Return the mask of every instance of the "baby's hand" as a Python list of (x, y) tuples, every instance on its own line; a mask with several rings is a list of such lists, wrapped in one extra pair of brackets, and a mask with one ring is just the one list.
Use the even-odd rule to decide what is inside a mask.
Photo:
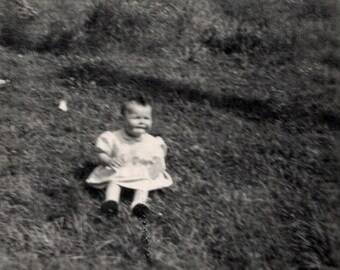
[(121, 168), (123, 164), (122, 160), (115, 158), (111, 158), (111, 160), (110, 160), (108, 165), (111, 169), (116, 170), (120, 168), (120, 166)]

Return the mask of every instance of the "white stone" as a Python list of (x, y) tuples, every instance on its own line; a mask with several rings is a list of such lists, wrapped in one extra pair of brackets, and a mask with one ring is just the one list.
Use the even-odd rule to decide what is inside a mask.
[(68, 110), (67, 105), (67, 101), (63, 100), (60, 100), (59, 105), (58, 109), (59, 108), (61, 110), (65, 112)]

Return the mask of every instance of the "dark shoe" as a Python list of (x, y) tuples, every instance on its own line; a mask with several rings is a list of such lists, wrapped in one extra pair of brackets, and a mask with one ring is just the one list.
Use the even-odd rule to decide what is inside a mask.
[(102, 204), (101, 209), (102, 213), (107, 214), (105, 215), (113, 216), (117, 215), (118, 211), (118, 203), (116, 201), (108, 200), (110, 201), (106, 201)]
[(149, 213), (149, 209), (147, 205), (140, 203), (136, 205), (135, 205), (133, 209), (132, 210), (132, 215), (136, 216), (138, 218), (146, 218), (148, 213)]

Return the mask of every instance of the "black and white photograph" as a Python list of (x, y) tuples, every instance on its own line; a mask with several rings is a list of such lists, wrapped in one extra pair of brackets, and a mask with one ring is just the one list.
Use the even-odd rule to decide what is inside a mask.
[(340, 266), (340, 0), (0, 0), (0, 270), (277, 270), (338, 270)]

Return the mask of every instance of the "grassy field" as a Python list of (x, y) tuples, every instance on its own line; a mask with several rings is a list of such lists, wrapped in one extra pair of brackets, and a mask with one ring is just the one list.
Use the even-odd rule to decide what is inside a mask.
[[(0, 102), (0, 269), (307, 269), (336, 269), (340, 267), (339, 211), (340, 105), (339, 82), (340, 41), (337, 27), (339, 1), (295, 0), (208, 0), (144, 0), (88, 0), (80, 1), (26, 0), (31, 8), (10, 1), (0, 0)], [(123, 99), (137, 93), (143, 93), (153, 101), (155, 124), (154, 131), (161, 133), (169, 148), (167, 164), (175, 183), (171, 188), (151, 193), (151, 214), (147, 222), (150, 235), (150, 250), (154, 265), (147, 264), (141, 239), (142, 223), (130, 216), (131, 191), (124, 192), (119, 216), (111, 219), (102, 216), (99, 210), (104, 194), (85, 186), (85, 178), (96, 165), (92, 157), (95, 139), (102, 131), (120, 128), (119, 108)], [(66, 113), (58, 109), (59, 99), (67, 100), (69, 109)]]

